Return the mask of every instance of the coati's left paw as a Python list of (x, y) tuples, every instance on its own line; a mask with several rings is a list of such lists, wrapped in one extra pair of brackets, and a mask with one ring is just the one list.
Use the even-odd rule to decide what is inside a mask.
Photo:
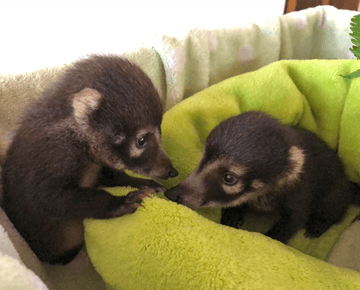
[(270, 238), (278, 241), (282, 243), (286, 244), (291, 237), (288, 232), (281, 229), (277, 227), (274, 227), (265, 233), (265, 237), (266, 236)]
[(143, 198), (148, 197), (150, 197), (148, 193), (152, 193), (156, 192), (152, 189), (145, 188), (147, 189), (143, 189), (136, 191), (129, 192), (125, 197), (121, 197), (121, 204), (115, 209), (114, 209), (112, 213), (114, 217), (119, 217), (124, 215), (133, 213), (140, 207), (144, 207), (141, 203)]
[(224, 209), (222, 212), (221, 220), (221, 224), (224, 225), (235, 228), (240, 228), (244, 223), (244, 214), (243, 214), (236, 208), (227, 208), (229, 209)]
[(306, 225), (306, 231), (304, 235), (305, 237), (310, 238), (318, 238), (329, 229), (332, 225), (327, 222), (319, 220), (310, 220)]

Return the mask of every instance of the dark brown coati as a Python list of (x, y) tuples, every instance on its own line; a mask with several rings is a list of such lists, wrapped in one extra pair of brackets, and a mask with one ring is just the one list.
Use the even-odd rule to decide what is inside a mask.
[(237, 228), (242, 224), (247, 206), (259, 211), (277, 211), (280, 215), (280, 219), (265, 235), (285, 243), (300, 229), (306, 227), (306, 237), (319, 237), (333, 225), (341, 220), (345, 213), (349, 204), (352, 193), (351, 186), (345, 175), (342, 165), (336, 153), (332, 150), (314, 134), (303, 129), (285, 125), (265, 113), (252, 111), (244, 113), (229, 119), (219, 124), (209, 135), (206, 141), (203, 157), (195, 170), (185, 181), (165, 192), (165, 196), (171, 200), (194, 208), (217, 207), (223, 208), (221, 223)]
[[(77, 62), (35, 102), (24, 113), (8, 150), (3, 166), (2, 180), (4, 193), (2, 206), (14, 225), (40, 259), (45, 262), (66, 264), (72, 260), (83, 245), (83, 219), (88, 218), (106, 219), (134, 212), (139, 206), (149, 189), (164, 190), (158, 183), (152, 180), (133, 178), (120, 171), (126, 169), (155, 178), (164, 179), (177, 176), (177, 172), (161, 147), (160, 128), (163, 111), (161, 100), (149, 77), (138, 67), (122, 57), (111, 55), (95, 55)], [(141, 189), (122, 197), (115, 197), (98, 187), (130, 185)]]

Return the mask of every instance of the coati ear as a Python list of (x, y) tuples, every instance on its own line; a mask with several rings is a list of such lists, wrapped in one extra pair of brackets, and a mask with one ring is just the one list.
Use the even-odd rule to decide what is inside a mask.
[(72, 104), (74, 111), (74, 116), (77, 123), (81, 124), (85, 124), (88, 114), (97, 108), (99, 104), (102, 97), (102, 95), (97, 91), (93, 89), (89, 88), (85, 88), (78, 93), (74, 95), (73, 104)]
[(301, 148), (299, 148), (296, 146), (292, 146), (289, 150), (289, 165), (292, 167), (277, 181), (277, 185), (281, 187), (284, 185), (290, 185), (297, 181), (298, 180), (303, 169), (303, 164), (304, 166), (306, 156), (304, 152)]

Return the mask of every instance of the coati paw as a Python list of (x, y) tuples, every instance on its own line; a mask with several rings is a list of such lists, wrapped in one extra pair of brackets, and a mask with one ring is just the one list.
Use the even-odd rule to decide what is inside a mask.
[(140, 190), (145, 189), (151, 189), (158, 193), (161, 192), (165, 192), (167, 190), (166, 187), (165, 187), (158, 183), (152, 180), (145, 180), (143, 184), (139, 186), (139, 188)]
[(286, 244), (288, 241), (292, 236), (288, 232), (284, 231), (281, 230), (277, 228), (277, 229), (272, 228), (267, 232), (265, 233), (265, 237), (266, 236), (274, 240), (276, 240), (282, 243)]
[(329, 229), (332, 225), (327, 222), (326, 222), (319, 220), (310, 220), (306, 225), (306, 231), (304, 235), (305, 237), (310, 238), (318, 238)]
[(221, 224), (224, 225), (238, 229), (244, 224), (244, 219), (239, 220), (233, 219), (235, 220), (227, 220), (222, 218), (221, 220)]
[(233, 208), (231, 208), (223, 210), (221, 218), (221, 224), (224, 225), (235, 228), (240, 228), (244, 223), (244, 215), (239, 213), (238, 210), (234, 210)]
[(141, 203), (143, 198), (148, 197), (150, 197), (149, 193), (153, 193), (156, 192), (152, 189), (148, 188), (144, 189), (141, 189), (137, 191), (133, 191), (128, 193), (122, 200), (122, 202), (120, 206), (113, 211), (113, 216), (115, 217), (119, 217), (124, 215), (133, 213), (140, 207), (144, 207)]

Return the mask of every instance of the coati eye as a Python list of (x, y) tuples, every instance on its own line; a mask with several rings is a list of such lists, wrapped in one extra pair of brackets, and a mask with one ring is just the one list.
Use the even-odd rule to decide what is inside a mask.
[(140, 148), (144, 146), (145, 145), (148, 138), (148, 135), (146, 134), (144, 135), (142, 135), (137, 141), (137, 146)]
[(234, 185), (236, 182), (237, 184), (238, 178), (232, 174), (228, 172), (224, 174), (223, 173), (222, 179), (223, 183), (225, 183), (227, 185)]

